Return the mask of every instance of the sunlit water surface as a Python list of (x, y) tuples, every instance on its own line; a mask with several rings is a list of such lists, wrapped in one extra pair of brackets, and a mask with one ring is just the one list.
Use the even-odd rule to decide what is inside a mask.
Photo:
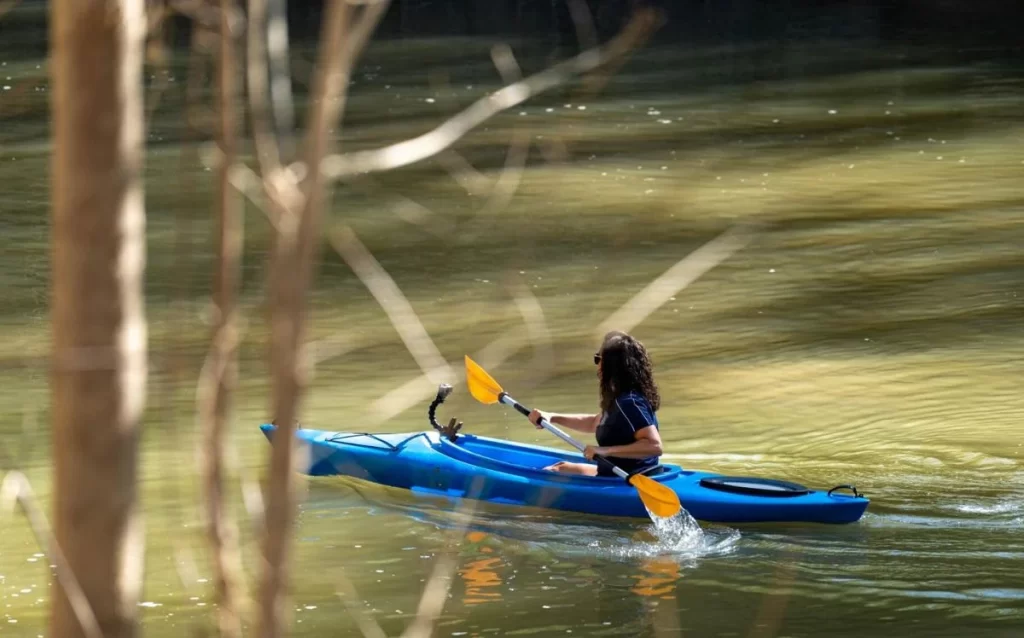
[[(659, 51), (637, 56), (605, 97), (527, 104), (501, 126), (525, 124), (576, 149), (573, 163), (541, 166), (527, 174), (506, 218), (511, 226), (455, 248), (442, 241), (447, 223), (475, 215), (462, 187), (422, 171), (402, 174), (392, 186), (442, 211), (425, 228), (393, 214), (388, 198), (360, 200), (342, 212), (408, 294), (443, 353), (455, 362), (521, 319), (498, 283), (509, 273), (537, 296), (550, 332), (555, 372), (524, 355), (494, 370), (522, 401), (550, 410), (583, 411), (594, 403), (591, 328), (654, 277), (733, 220), (762, 219), (775, 224), (742, 253), (659, 309), (637, 331), (653, 352), (665, 403), (660, 417), (669, 461), (698, 469), (776, 477), (820, 487), (853, 482), (873, 500), (864, 519), (853, 525), (696, 526), (684, 517), (667, 522), (617, 521), (478, 506), (467, 524), (456, 504), (419, 501), (402, 492), (342, 479), (310, 480), (301, 508), (291, 574), (295, 635), (350, 635), (357, 627), (348, 600), (396, 636), (411, 620), (430, 572), (446, 547), (454, 547), (458, 567), (436, 635), (987, 636), (1024, 636), (1024, 368), (1023, 86), (1020, 73), (991, 62), (936, 68), (870, 49), (802, 50), (757, 64), (753, 53)], [(178, 635), (211, 622), (212, 588), (196, 506), (192, 388), (208, 336), (203, 305), (210, 256), (209, 193), (191, 190), (211, 174), (157, 146), (150, 157), (150, 289), (154, 372), (143, 486), (149, 529), (143, 616), (150, 635)], [(28, 123), (7, 130), (0, 207), (5, 313), (3, 408), (16, 418), (4, 423), (6, 467), (23, 466), (47, 495), (46, 374), (47, 321), (45, 139)], [(370, 402), (418, 373), (374, 302), (341, 262), (326, 256), (313, 320), (316, 337), (344, 334), (352, 350), (320, 364), (303, 416), (310, 428), (402, 431), (426, 428), (425, 399), (389, 423), (370, 422)], [(41, 635), (49, 591), (45, 559), (20, 518), (14, 518), (0, 539), (0, 635)], [(481, 86), (454, 82), (450, 94), (428, 90), (425, 78), (386, 58), (357, 79), (354, 122), (384, 114), (418, 123), (436, 120), (434, 95), (457, 101), (478, 95)], [(265, 419), (266, 391), (259, 328), (246, 351), (234, 434), (243, 471), (261, 467), (268, 449), (256, 426)], [(466, 419), (466, 431), (556, 446), (511, 411), (474, 405), (461, 386), (441, 411)], [(246, 264), (249, 295), (258, 295), (266, 244), (256, 215)], [(859, 57), (878, 65), (819, 78), (814, 69)], [(791, 76), (751, 84), (746, 69), (770, 73), (774, 63), (790, 65)], [(259, 569), (250, 529), (241, 523), (250, 574)], [(154, 136), (169, 135), (180, 121), (154, 123)], [(203, 263), (184, 275), (180, 250)], [(483, 56), (477, 75), (496, 81)], [(187, 177), (167, 181), (161, 170), (184, 171)], [(480, 134), (488, 141), (505, 129), (497, 125)], [(253, 325), (263, 312), (250, 301)]]

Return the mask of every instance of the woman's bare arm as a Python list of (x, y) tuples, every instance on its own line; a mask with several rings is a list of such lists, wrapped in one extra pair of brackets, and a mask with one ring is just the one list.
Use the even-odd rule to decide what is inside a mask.
[(591, 433), (595, 432), (599, 421), (599, 415), (595, 414), (568, 414), (548, 413), (537, 410), (533, 410), (529, 415), (529, 419), (535, 426), (540, 427), (538, 424), (540, 417), (544, 417), (551, 423), (584, 433)]
[(661, 440), (657, 427), (649, 426), (636, 432), (634, 442), (626, 445), (600, 447), (594, 448), (597, 454), (622, 458), (647, 458), (653, 456), (659, 456), (663, 453)]

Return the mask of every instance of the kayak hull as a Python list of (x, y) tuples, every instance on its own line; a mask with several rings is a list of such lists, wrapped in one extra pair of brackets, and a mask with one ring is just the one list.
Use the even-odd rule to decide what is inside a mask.
[[(603, 516), (649, 517), (634, 487), (619, 478), (564, 475), (542, 469), (556, 461), (587, 462), (579, 453), (461, 433), (454, 442), (434, 431), (386, 434), (327, 431), (301, 428), (296, 431), (296, 438), (306, 460), (297, 470), (311, 476), (348, 476), (425, 495), (460, 499), (467, 498), (505, 505), (537, 507)], [(651, 478), (668, 486), (679, 495), (682, 506), (698, 521), (729, 523), (794, 522), (843, 524), (858, 521), (870, 503), (866, 497), (840, 492), (828, 493), (820, 490), (764, 491), (753, 489), (723, 491), (721, 475), (684, 469), (676, 465), (665, 464)], [(277, 427), (265, 423), (260, 428), (271, 441)], [(762, 479), (749, 479), (747, 485), (757, 487), (754, 483)]]

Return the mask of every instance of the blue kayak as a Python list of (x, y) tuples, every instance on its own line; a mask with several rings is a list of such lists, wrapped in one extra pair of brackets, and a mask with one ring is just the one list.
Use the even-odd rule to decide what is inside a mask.
[[(619, 478), (564, 475), (542, 469), (558, 461), (587, 462), (579, 453), (468, 434), (425, 432), (381, 434), (329, 431), (300, 428), (295, 433), (309, 463), (298, 471), (313, 476), (348, 476), (383, 485), (411, 490), (415, 494), (453, 498), (470, 498), (497, 504), (537, 507), (602, 516), (639, 517), (649, 516), (634, 487)], [(676, 491), (684, 508), (696, 519), (707, 522), (734, 523), (780, 522), (849, 523), (859, 520), (870, 502), (852, 486), (839, 486), (828, 491), (814, 490), (792, 482), (752, 477), (737, 477), (684, 469), (677, 465), (663, 464), (647, 475)], [(260, 428), (270, 440), (277, 427), (266, 423)]]

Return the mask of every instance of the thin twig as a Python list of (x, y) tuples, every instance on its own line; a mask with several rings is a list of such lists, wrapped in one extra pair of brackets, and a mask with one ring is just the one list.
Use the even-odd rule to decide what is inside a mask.
[[(263, 180), (248, 166), (240, 162), (235, 162), (230, 166), (228, 177), (230, 184), (250, 201), (267, 219), (275, 229), (279, 227), (279, 212), (268, 204), (268, 198), (263, 186)], [(209, 145), (200, 154), (200, 159), (205, 167), (219, 170), (224, 160), (224, 152), (216, 145)]]
[[(434, 237), (448, 239), (454, 236), (456, 228), (455, 224), (446, 218), (439, 215), (433, 210), (409, 197), (395, 193), (390, 193), (386, 196), (392, 200), (386, 204), (395, 212), (396, 216), (406, 222), (417, 226)], [(378, 193), (386, 189), (371, 176), (367, 175), (346, 180), (347, 185), (364, 193)]]
[(190, 593), (195, 588), (195, 584), (199, 578), (199, 574), (192, 549), (185, 541), (180, 538), (176, 538), (173, 542), (176, 573), (180, 582), (187, 593)]
[[(478, 213), (477, 218), (503, 211), (511, 201), (521, 182), (531, 144), (531, 136), (529, 130), (520, 127), (514, 134), (506, 155), (505, 165), (486, 203)], [(509, 45), (500, 45), (492, 49), (492, 61), (506, 83), (512, 83), (520, 81), (522, 77), (521, 69)]]
[(163, 43), (164, 25), (167, 12), (161, 8), (148, 14), (147, 36), (145, 47), (145, 61), (153, 67), (153, 75), (155, 86), (150, 92), (144, 123), (146, 137), (150, 133), (155, 114), (170, 83), (168, 75), (168, 55)]
[(350, 332), (341, 332), (329, 337), (315, 341), (307, 344), (305, 349), (311, 359), (310, 366), (317, 366), (331, 359), (339, 357), (351, 351), (356, 346)]
[[(663, 21), (663, 16), (658, 10), (647, 7), (635, 11), (633, 17), (622, 30), (619, 37), (628, 45), (624, 47), (623, 54), (612, 60), (602, 68), (584, 76), (581, 88), (574, 93), (573, 102), (590, 98), (600, 92), (618, 69), (628, 58), (630, 52), (641, 47)], [(566, 0), (571, 18), (574, 23), (580, 47), (585, 49), (597, 45), (598, 38), (592, 14), (586, 2), (579, 0)], [(563, 161), (569, 156), (568, 147), (560, 131), (546, 136), (540, 145), (541, 153), (551, 163)]]
[(466, 490), (461, 504), (455, 514), (460, 521), (451, 531), (442, 555), (435, 563), (434, 569), (423, 590), (414, 621), (402, 634), (402, 638), (430, 638), (434, 627), (443, 610), (457, 567), (458, 546), (466, 536), (466, 532), (473, 520), (479, 497), (485, 484), (483, 477), (476, 476)]
[[(437, 154), (434, 160), (471, 196), (482, 196), (488, 193), (493, 186), (491, 180), (481, 172), (467, 159), (451, 147)], [(452, 92), (452, 86), (446, 74), (430, 73), (428, 77), (429, 83), (437, 94)], [(440, 115), (444, 115), (445, 104), (438, 100), (435, 105)]]
[(340, 572), (336, 577), (338, 584), (338, 596), (359, 627), (364, 638), (388, 638), (387, 634), (379, 624), (365, 609), (360, 603), (361, 597), (353, 582)]
[(274, 134), (267, 108), (269, 97), (267, 51), (267, 0), (248, 0), (247, 69), (249, 107), (253, 133), (253, 139), (261, 172), (264, 178), (268, 178), (281, 169), (281, 158), (276, 136)]
[(21, 0), (5, 0), (2, 2), (0, 2), (0, 19), (4, 16), (9, 12), (13, 10), (20, 4)]
[(624, 34), (615, 38), (602, 48), (589, 50), (510, 85), (482, 98), (429, 132), (415, 138), (377, 149), (330, 156), (324, 160), (320, 170), (332, 180), (354, 175), (390, 170), (422, 161), (448, 148), (479, 125), (503, 111), (564, 83), (574, 76), (594, 70), (626, 53), (631, 48), (633, 39)]
[(542, 307), (527, 285), (517, 279), (509, 287), (517, 307), (524, 320), (535, 354), (534, 359), (530, 366), (532, 373), (531, 379), (537, 382), (547, 376), (554, 367), (554, 359), (552, 347), (552, 336), (546, 322)]
[(290, 65), (286, 0), (269, 0), (269, 18), (267, 26), (267, 49), (269, 57), (270, 89), (270, 97), (279, 147), (283, 162), (290, 163), (294, 150), (293, 132), (294, 126), (294, 111)]
[[(429, 638), (447, 600), (455, 572), (458, 566), (455, 557), (450, 554), (446, 554), (436, 561), (433, 571), (424, 588), (413, 623), (402, 633), (402, 638)], [(466, 528), (462, 528), (463, 534)]]
[[(730, 229), (687, 256), (646, 287), (602, 322), (597, 332), (599, 337), (611, 329), (630, 330), (680, 290), (745, 246), (753, 237), (753, 231), (748, 227)], [(370, 405), (370, 421), (378, 423), (386, 421), (430, 396), (437, 389), (428, 376), (421, 375), (384, 394)], [(511, 333), (507, 333), (473, 357), (487, 367), (495, 367), (521, 350), (529, 340), (514, 337)], [(455, 369), (456, 381), (461, 381), (465, 373), (460, 369)]]
[(265, 528), (265, 508), (263, 496), (257, 478), (250, 473), (243, 473), (240, 480), (240, 485), (243, 504), (245, 508), (252, 526), (253, 533), (257, 539)]
[[(484, 485), (483, 479), (477, 476), (469, 486), (455, 515), (459, 522), (447, 535), (440, 557), (435, 562), (430, 576), (423, 590), (413, 621), (402, 634), (402, 638), (429, 638), (447, 600), (452, 582), (458, 566), (456, 558), (459, 546), (473, 520), (479, 497)], [(387, 635), (376, 620), (359, 603), (363, 601), (354, 584), (343, 573), (338, 578), (338, 596), (356, 621), (365, 638), (381, 638)]]
[[(404, 411), (420, 403), (437, 391), (437, 387), (427, 375), (422, 374), (398, 386), (372, 402), (369, 407), (369, 413), (365, 418), (364, 426), (375, 425), (389, 420)], [(530, 343), (529, 332), (520, 329), (507, 332), (487, 345), (472, 357), (487, 369), (496, 367), (516, 354)], [(464, 367), (458, 366), (453, 368), (453, 383), (461, 382), (464, 378)]]
[(103, 635), (93, 610), (78, 580), (66, 560), (48, 524), (45, 516), (39, 507), (28, 480), (21, 471), (12, 470), (6, 474), (0, 486), (0, 507), (10, 514), (16, 504), (21, 506), (38, 544), (45, 554), (49, 565), (54, 565), (56, 576), (85, 635), (89, 638), (102, 638)]
[(651, 282), (602, 322), (597, 329), (597, 336), (601, 338), (607, 331), (614, 330), (630, 331), (677, 293), (741, 249), (751, 241), (756, 233), (752, 226), (738, 226), (729, 229), (685, 257)]
[[(219, 28), (222, 16), (222, 10), (214, 3), (201, 0), (170, 0), (166, 3), (166, 7), (178, 14), (188, 18), (196, 25), (215, 31)], [(234, 22), (238, 22), (238, 17), (234, 11), (228, 17)]]
[(361, 242), (348, 226), (338, 226), (330, 234), (330, 240), (333, 247), (373, 295), (385, 312), (408, 350), (428, 378), (435, 384), (451, 382), (452, 370), (431, 339), (427, 331), (399, 287)]
[(493, 185), (490, 179), (474, 167), (470, 161), (453, 149), (448, 148), (438, 154), (435, 159), (464, 190), (471, 196), (481, 196), (490, 191)]
[(593, 18), (593, 14), (588, 5), (584, 0), (565, 0), (572, 20), (573, 20), (579, 43), (583, 49), (589, 49), (598, 46), (598, 37)]
[[(458, 241), (464, 244), (476, 240), (479, 234), (492, 227), (491, 217), (507, 208), (518, 189), (524, 173), (531, 143), (531, 132), (526, 127), (519, 127), (514, 132), (506, 156), (505, 164), (485, 203), (465, 225), (466, 229), (458, 237)], [(521, 69), (509, 45), (497, 45), (491, 50), (492, 60), (504, 81), (509, 84), (515, 83), (521, 79)], [(475, 224), (475, 230), (471, 230)]]

